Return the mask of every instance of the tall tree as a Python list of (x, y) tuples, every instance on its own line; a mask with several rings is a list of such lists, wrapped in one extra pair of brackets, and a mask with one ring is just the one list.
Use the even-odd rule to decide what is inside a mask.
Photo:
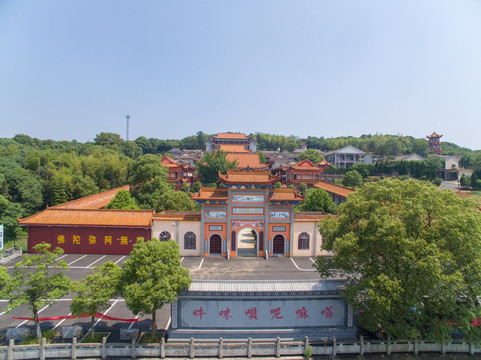
[(216, 183), (217, 185), (219, 182), (218, 177), (218, 173), (226, 174), (227, 170), (236, 168), (238, 164), (238, 160), (233, 160), (231, 161), (227, 159), (227, 152), (221, 150), (217, 150), (212, 152), (206, 153), (201, 160), (197, 163), (198, 173), (201, 180), (204, 185)]
[(323, 157), (318, 150), (312, 149), (307, 149), (298, 156), (297, 159), (299, 161), (306, 159), (307, 159), (312, 162), (312, 163), (317, 164), (323, 160)]
[(105, 207), (107, 209), (137, 209), (137, 207), (134, 200), (131, 196), (129, 192), (130, 191), (123, 190), (119, 190), (112, 199)]
[(121, 291), (127, 306), (135, 315), (140, 312), (152, 315), (152, 336), (154, 337), (157, 329), (156, 318), (156, 311), (166, 304), (170, 303), (176, 300), (179, 293), (190, 285), (191, 281), (189, 274), (189, 270), (182, 267), (180, 263), (180, 259), (179, 248), (175, 241), (171, 240), (162, 242), (155, 238), (147, 242), (141, 241), (135, 244), (128, 260), (123, 263), (120, 281)]
[(28, 305), (33, 314), (33, 320), (35, 324), (37, 337), (40, 341), (42, 337), (38, 313), (41, 308), (45, 306), (50, 306), (70, 291), (70, 278), (61, 272), (69, 269), (68, 266), (63, 260), (57, 260), (58, 256), (63, 254), (63, 249), (59, 248), (50, 251), (51, 244), (42, 243), (35, 246), (34, 249), (37, 254), (33, 255), (25, 255), (24, 259), (18, 262), (15, 266), (12, 278), (12, 285), (7, 297), (9, 303), (6, 309), (8, 311), (25, 304)]
[(323, 249), (334, 252), (333, 257), (317, 257), (316, 265), (323, 277), (329, 277), (329, 269), (341, 269), (347, 280), (343, 297), (349, 304), (362, 311), (361, 324), (365, 327), (375, 330), (375, 323), (381, 323), (387, 334), (400, 338), (424, 338), (446, 342), (450, 337), (453, 326), (462, 332), (468, 340), (480, 339), (481, 329), (470, 325), (471, 320), (481, 315), (479, 299), (481, 294), (481, 213), (472, 201), (458, 199), (451, 190), (439, 191), (430, 183), (414, 180), (386, 180), (366, 185), (350, 197), (347, 202), (338, 207), (338, 217), (325, 220), (320, 224), (320, 231), (324, 238)]
[(337, 208), (336, 204), (334, 203), (329, 195), (325, 190), (319, 189), (309, 189), (305, 200), (299, 207), (300, 210), (305, 211), (316, 211), (329, 213), (334, 214)]
[(133, 164), (131, 177), (129, 178), (130, 190), (131, 195), (137, 202), (141, 206), (157, 209), (155, 211), (160, 211), (161, 209), (159, 201), (161, 195), (172, 188), (166, 183), (167, 175), (168, 175), (167, 168), (160, 163), (160, 157), (153, 155), (145, 155), (138, 158)]
[(342, 183), (344, 186), (353, 188), (361, 186), (362, 182), (362, 177), (359, 172), (355, 170), (350, 170), (352, 171), (349, 171), (344, 175), (342, 179)]
[(91, 338), (94, 338), (94, 323), (95, 315), (109, 307), (109, 300), (114, 297), (119, 293), (119, 283), (121, 268), (111, 261), (109, 261), (95, 268), (94, 272), (90, 274), (85, 278), (80, 281), (72, 283), (72, 289), (76, 294), (73, 298), (70, 307), (71, 311), (74, 316), (80, 316), (86, 314), (91, 315), (91, 326), (90, 330)]
[(161, 195), (159, 203), (160, 203), (160, 207), (164, 210), (173, 210), (180, 211), (184, 210), (186, 211), (190, 210), (194, 210), (195, 204), (189, 196), (185, 192), (181, 191), (176, 191), (170, 190)]

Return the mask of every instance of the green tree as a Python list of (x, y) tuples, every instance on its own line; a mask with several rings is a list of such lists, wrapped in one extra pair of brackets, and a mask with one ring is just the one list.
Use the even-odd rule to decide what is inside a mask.
[(320, 224), (320, 231), (325, 239), (321, 249), (334, 252), (333, 257), (317, 257), (316, 266), (323, 277), (329, 277), (329, 269), (340, 269), (347, 279), (343, 298), (354, 307), (363, 311), (360, 321), (364, 327), (374, 329), (375, 323), (380, 322), (386, 333), (399, 338), (425, 338), (437, 341), (448, 341), (452, 330), (450, 323), (464, 334), (467, 339), (479, 341), (481, 330), (469, 324), (472, 319), (481, 315), (479, 299), (481, 292), (481, 213), (472, 201), (458, 199), (451, 190), (438, 191), (431, 183), (414, 180), (386, 180), (366, 185), (350, 196), (347, 202), (339, 206), (337, 219), (330, 217)]
[(184, 192), (180, 191), (176, 191), (170, 190), (161, 195), (159, 203), (163, 210), (172, 210), (181, 211), (186, 210), (184, 211), (194, 210), (195, 204), (189, 196)]
[(5, 297), (9, 290), (9, 287), (11, 283), (11, 279), (6, 268), (2, 266), (0, 266), (0, 297), (3, 298)]
[(35, 324), (37, 337), (39, 340), (42, 338), (38, 313), (41, 308), (45, 306), (50, 306), (70, 291), (70, 278), (65, 275), (62, 271), (68, 270), (68, 264), (61, 260), (57, 260), (58, 256), (63, 254), (63, 249), (59, 248), (50, 251), (51, 244), (42, 243), (33, 247), (37, 255), (27, 255), (15, 265), (15, 269), (12, 276), (12, 286), (7, 296), (9, 304), (5, 310), (9, 311), (14, 308), (27, 304), (33, 315), (33, 320)]
[(129, 180), (131, 196), (135, 199), (137, 203), (141, 207), (153, 208), (157, 211), (161, 211), (161, 207), (159, 201), (161, 195), (170, 190), (170, 186), (166, 181), (168, 173), (167, 168), (160, 163), (160, 158), (157, 156), (148, 154), (140, 157), (133, 163), (132, 170), (132, 174)]
[(325, 190), (319, 189), (310, 189), (308, 192), (305, 201), (298, 207), (302, 211), (317, 211), (329, 213), (334, 214), (337, 208), (336, 204), (334, 203), (329, 195)]
[(305, 183), (301, 183), (299, 186), (299, 193), (303, 196), (305, 196), (307, 191), (307, 185)]
[(110, 133), (106, 132), (100, 132), (102, 133), (96, 135), (94, 139), (95, 144), (103, 146), (110, 145), (118, 145), (123, 141), (120, 136), (119, 134)]
[(470, 183), (470, 177), (465, 174), (463, 174), (460, 179), (460, 183), (461, 187), (467, 187)]
[(107, 209), (137, 209), (137, 207), (135, 203), (135, 200), (130, 196), (130, 192), (125, 190), (119, 190), (112, 199), (105, 207)]
[(4, 233), (5, 239), (13, 239), (19, 234), (20, 228), (16, 219), (22, 217), (24, 213), (22, 207), (19, 203), (12, 203), (9, 201), (2, 195), (0, 195), (0, 224), (4, 224)]
[(265, 164), (266, 164), (266, 157), (264, 153), (260, 151), (258, 151), (259, 159), (260, 163)]
[(197, 164), (198, 174), (203, 185), (214, 183), (219, 184), (218, 173), (226, 174), (228, 170), (236, 168), (238, 165), (238, 160), (233, 160), (231, 161), (227, 159), (227, 153), (221, 150), (217, 150), (212, 152), (206, 153), (203, 157)]
[(362, 177), (358, 171), (354, 170), (350, 171), (349, 171), (343, 176), (342, 181), (343, 186), (354, 188), (362, 185)]
[(298, 156), (297, 159), (299, 161), (306, 159), (307, 159), (313, 163), (313, 164), (317, 164), (321, 162), (323, 159), (323, 157), (318, 150), (314, 149), (307, 149)]
[(91, 326), (90, 330), (91, 338), (94, 338), (94, 321), (96, 313), (101, 312), (109, 307), (109, 300), (117, 295), (119, 292), (120, 267), (115, 264), (110, 260), (102, 265), (95, 268), (94, 272), (90, 274), (85, 278), (80, 281), (72, 282), (72, 289), (76, 294), (73, 298), (70, 307), (71, 311), (74, 316), (80, 316), (86, 314), (91, 315)]
[(120, 281), (122, 295), (125, 299), (127, 307), (136, 315), (140, 312), (152, 315), (152, 336), (155, 336), (156, 328), (156, 311), (162, 308), (163, 305), (170, 303), (176, 300), (180, 292), (189, 287), (191, 280), (188, 269), (183, 268), (180, 263), (180, 257), (179, 248), (175, 241), (172, 240), (160, 242), (158, 239), (154, 238), (147, 242), (141, 241), (135, 244), (129, 259), (123, 263)]

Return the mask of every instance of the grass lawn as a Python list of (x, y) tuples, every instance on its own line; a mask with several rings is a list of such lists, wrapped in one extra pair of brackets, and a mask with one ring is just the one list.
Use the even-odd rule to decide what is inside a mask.
[(79, 342), (81, 343), (101, 343), (103, 337), (109, 337), (107, 336), (111, 333), (98, 332), (100, 333), (95, 333), (93, 338), (88, 334)]
[[(45, 338), (47, 343), (50, 343), (53, 339), (57, 337), (58, 335), (57, 331), (53, 330), (48, 330), (46, 331), (42, 331), (42, 337)], [(40, 344), (40, 342), (37, 338), (36, 335), (30, 335), (20, 343), (23, 345)]]

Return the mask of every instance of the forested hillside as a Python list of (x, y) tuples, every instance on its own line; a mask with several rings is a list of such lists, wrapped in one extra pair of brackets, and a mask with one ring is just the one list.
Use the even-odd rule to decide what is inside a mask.
[[(4, 138), (0, 139), (0, 222), (6, 226), (5, 235), (12, 238), (19, 231), (15, 219), (29, 216), (44, 208), (130, 183), (135, 186), (135, 179), (158, 179), (151, 186), (161, 186), (161, 190), (156, 193), (164, 202), (155, 199), (153, 194), (144, 194), (134, 191), (138, 207), (153, 207), (159, 210), (168, 208), (167, 204), (184, 203), (187, 207), (192, 206), (186, 198), (177, 198), (164, 183), (166, 175), (161, 166), (153, 167), (159, 157), (147, 157), (148, 154), (160, 155), (174, 148), (185, 149), (204, 149), (208, 134), (199, 133), (179, 140), (168, 140), (140, 137), (132, 141), (124, 141), (118, 134), (106, 133), (99, 134), (90, 142), (41, 140), (24, 135), (17, 135), (10, 139)], [(296, 137), (258, 133), (248, 135), (257, 139), (258, 150), (284, 150), (291, 151), (299, 147), (304, 140), (310, 148), (330, 151), (351, 144), (367, 152), (387, 155), (408, 154), (414, 152), (424, 156), (428, 153), (427, 140), (404, 136), (380, 135), (364, 135), (358, 138), (344, 137), (330, 139), (311, 137), (304, 139)], [(471, 150), (462, 148), (450, 143), (444, 144), (446, 154), (465, 155), (464, 165), (474, 165), (477, 158)], [(149, 173), (141, 174), (147, 168), (154, 173)]]

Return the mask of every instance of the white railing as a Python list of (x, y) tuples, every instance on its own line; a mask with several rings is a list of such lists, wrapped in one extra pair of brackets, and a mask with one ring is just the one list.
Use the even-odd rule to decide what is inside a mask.
[(278, 338), (271, 340), (254, 340), (250, 338), (245, 341), (220, 339), (216, 340), (198, 340), (192, 339), (170, 341), (166, 344), (163, 338), (160, 343), (150, 344), (137, 344), (134, 339), (131, 343), (106, 343), (105, 337), (101, 344), (79, 344), (75, 338), (71, 344), (49, 344), (43, 339), (40, 345), (14, 345), (14, 341), (10, 340), (9, 345), (0, 347), (0, 360), (69, 358), (73, 359), (90, 358), (98, 358), (103, 359), (119, 357), (138, 358), (169, 358), (180, 357), (192, 359), (196, 357), (244, 357), (249, 358), (257, 356), (271, 357), (292, 356), (303, 356), (310, 347), (313, 355), (322, 355), (335, 356), (341, 354), (355, 354), (360, 355), (376, 353), (389, 355), (395, 353), (411, 353), (416, 355), (420, 352), (441, 354), (452, 353), (476, 354), (481, 353), (481, 349), (473, 345), (462, 342), (453, 342), (442, 344), (415, 340), (411, 341), (364, 341), (362, 337), (358, 340), (346, 341), (338, 341), (334, 338), (323, 341), (314, 341), (310, 343), (307, 336), (304, 341), (285, 341)]
[(0, 254), (0, 264), (2, 264), (15, 259), (22, 256), (22, 249), (14, 249), (12, 246), (12, 248), (4, 250), (3, 254)]

